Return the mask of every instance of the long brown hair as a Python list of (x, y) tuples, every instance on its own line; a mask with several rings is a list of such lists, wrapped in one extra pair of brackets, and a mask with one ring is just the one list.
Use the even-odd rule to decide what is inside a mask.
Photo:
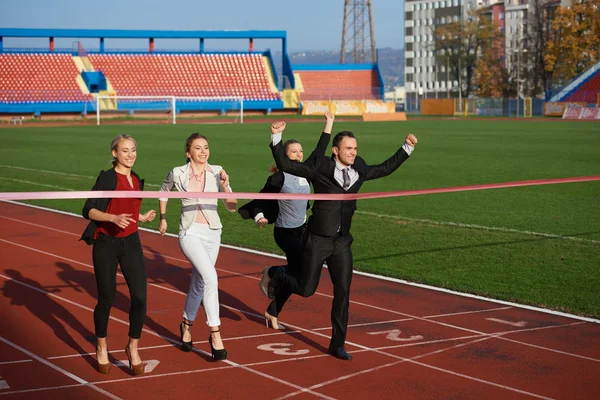
[[(110, 149), (112, 154), (112, 151), (118, 151), (119, 144), (123, 141), (126, 140), (130, 140), (137, 146), (136, 142), (130, 135), (126, 134), (120, 134), (116, 136), (115, 136), (111, 143)], [(113, 158), (111, 162), (112, 163), (112, 167), (115, 168), (117, 163), (117, 158), (113, 156)]]
[[(190, 151), (193, 141), (197, 139), (203, 139), (207, 141), (208, 144), (208, 139), (203, 135), (199, 133), (195, 132), (197, 133), (193, 133), (187, 138), (185, 146), (185, 150), (186, 154)], [(190, 163), (190, 158), (186, 157), (186, 163)]]
[[(288, 147), (292, 144), (301, 144), (300, 142), (294, 139), (291, 139), (284, 142), (284, 150), (287, 154)], [(279, 171), (275, 163), (273, 163), (269, 168), (269, 174), (272, 175)]]

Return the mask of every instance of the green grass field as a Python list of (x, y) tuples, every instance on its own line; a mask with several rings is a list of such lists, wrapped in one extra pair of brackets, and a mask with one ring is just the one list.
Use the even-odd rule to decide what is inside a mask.
[[(355, 268), (359, 270), (501, 299), (600, 318), (600, 185), (599, 181), (439, 194), (359, 201), (353, 224)], [(417, 135), (419, 143), (411, 158), (392, 176), (364, 184), (362, 192), (433, 188), (535, 179), (600, 175), (600, 124), (593, 122), (532, 121), (432, 120), (397, 123), (373, 123), (339, 122), (333, 131), (352, 130), (357, 135), (360, 155), (372, 164), (382, 161), (399, 148), (408, 132)], [(225, 166), (235, 191), (256, 192), (263, 186), (271, 161), (268, 124), (239, 125), (156, 125), (6, 128), (0, 130), (0, 191), (90, 190), (99, 170), (109, 168), (111, 139), (118, 133), (130, 133), (138, 141), (138, 159), (134, 169), (146, 180), (147, 190), (155, 190), (172, 167), (185, 163), (184, 141), (191, 132), (200, 131), (209, 137), (211, 149), (210, 163)], [(238, 214), (222, 213), (224, 243), (280, 253), (272, 238), (272, 227), (260, 231), (251, 221), (242, 221)], [(307, 156), (316, 143), (322, 127), (321, 123), (304, 123), (291, 121), (284, 136), (301, 140)], [(79, 213), (84, 200), (35, 202), (44, 206)], [(172, 199), (168, 214), (169, 230), (174, 233), (178, 226), (179, 203)], [(157, 200), (145, 200), (142, 209), (157, 208)], [(156, 229), (157, 222), (147, 225)]]

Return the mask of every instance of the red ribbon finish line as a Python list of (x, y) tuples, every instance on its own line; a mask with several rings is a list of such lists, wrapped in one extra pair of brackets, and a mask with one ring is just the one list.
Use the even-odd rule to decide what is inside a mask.
[(579, 182), (600, 181), (600, 175), (590, 176), (536, 180), (530, 180), (489, 184), (473, 185), (442, 188), (380, 192), (345, 194), (305, 194), (269, 193), (260, 193), (238, 192), (231, 193), (217, 192), (172, 192), (150, 191), (73, 191), (67, 192), (63, 191), (49, 192), (6, 192), (0, 193), (0, 200), (34, 200), (67, 199), (108, 198), (204, 198), (231, 199), (256, 199), (279, 200), (353, 200), (411, 196), (418, 195), (457, 192), (518, 187)]

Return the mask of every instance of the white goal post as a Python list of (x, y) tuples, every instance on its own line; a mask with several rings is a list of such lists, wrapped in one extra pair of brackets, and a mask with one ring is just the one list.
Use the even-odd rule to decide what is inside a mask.
[(169, 119), (173, 124), (177, 124), (177, 114), (181, 111), (202, 111), (206, 110), (219, 111), (234, 111), (239, 112), (239, 122), (243, 124), (244, 108), (244, 98), (240, 96), (211, 96), (207, 97), (197, 96), (131, 96), (109, 95), (98, 95), (96, 98), (96, 113), (97, 125), (100, 125), (101, 118), (101, 114), (109, 114), (112, 112), (128, 112), (133, 113), (137, 111), (146, 113), (152, 112), (169, 114)]

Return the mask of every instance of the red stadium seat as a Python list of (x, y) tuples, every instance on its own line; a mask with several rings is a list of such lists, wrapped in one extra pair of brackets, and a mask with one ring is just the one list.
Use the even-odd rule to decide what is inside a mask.
[(12, 102), (59, 102), (65, 99), (76, 101), (85, 101), (91, 99), (91, 95), (84, 95), (78, 85), (76, 80), (79, 72), (70, 54), (37, 54), (0, 54), (0, 82), (2, 82), (2, 90), (7, 90), (15, 93), (10, 96)]
[(327, 71), (299, 71), (304, 89), (302, 96), (302, 100), (366, 100), (379, 99), (379, 87), (376, 72), (372, 70), (352, 70), (346, 71), (331, 70)]
[(123, 95), (126, 88), (129, 95), (146, 95), (151, 91), (156, 95), (176, 95), (183, 94), (187, 96), (236, 96), (242, 94), (246, 98), (258, 98), (261, 93), (269, 93), (269, 98), (279, 99), (279, 94), (272, 92), (268, 82), (267, 71), (264, 66), (260, 55), (236, 54), (190, 54), (168, 55), (126, 55), (118, 59), (107, 55), (94, 54), (88, 56), (95, 68), (102, 70), (118, 93)]

